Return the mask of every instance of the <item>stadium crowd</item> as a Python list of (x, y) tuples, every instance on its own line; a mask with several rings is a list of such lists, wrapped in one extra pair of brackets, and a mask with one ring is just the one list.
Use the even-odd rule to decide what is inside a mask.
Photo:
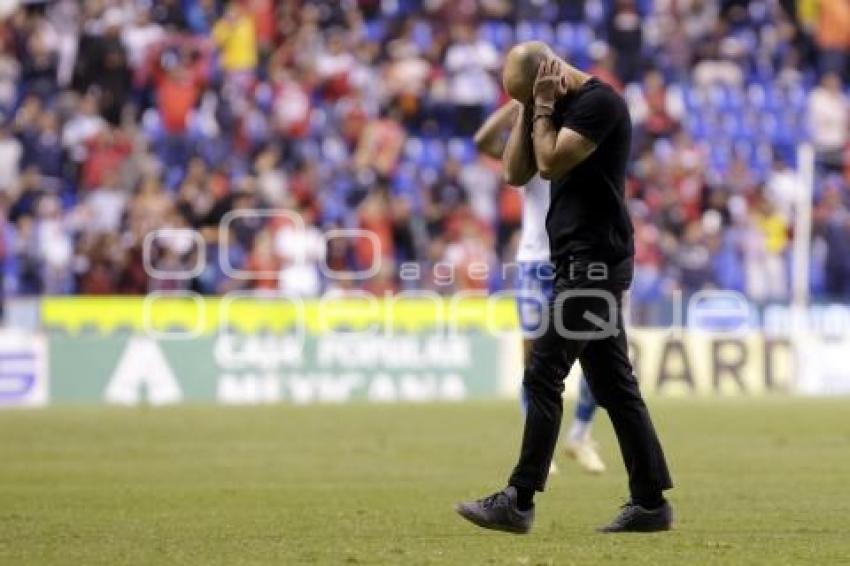
[[(253, 287), (315, 296), (330, 288), (357, 286), (376, 292), (419, 289), (453, 292), (460, 289), (498, 290), (512, 285), (499, 265), (512, 260), (519, 230), (522, 192), (502, 183), (499, 165), (476, 154), (470, 136), (490, 111), (506, 100), (498, 78), (502, 54), (515, 41), (539, 39), (624, 92), (636, 130), (629, 187), (638, 245), (633, 302), (651, 323), (654, 308), (678, 288), (687, 295), (708, 288), (734, 289), (761, 303), (788, 300), (793, 216), (802, 186), (796, 173), (796, 147), (811, 140), (817, 154), (811, 287), (816, 298), (850, 299), (850, 3), (842, 1), (586, 0), (543, 2), (535, 0), (314, 0), (57, 0), (50, 2), (5, 0), (0, 3), (0, 243), (5, 295), (145, 293), (154, 290), (191, 289), (208, 295)], [(365, 269), (376, 267), (365, 282), (327, 277), (328, 273)], [(372, 239), (350, 235), (350, 229), (369, 230)]]

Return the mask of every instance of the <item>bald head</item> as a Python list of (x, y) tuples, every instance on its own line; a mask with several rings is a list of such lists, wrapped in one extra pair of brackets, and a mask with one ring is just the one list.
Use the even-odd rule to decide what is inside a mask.
[(545, 43), (538, 41), (529, 41), (518, 44), (509, 50), (506, 56), (502, 77), (504, 88), (512, 98), (526, 104), (531, 99), (535, 80), (540, 63), (547, 57), (555, 57), (554, 53)]

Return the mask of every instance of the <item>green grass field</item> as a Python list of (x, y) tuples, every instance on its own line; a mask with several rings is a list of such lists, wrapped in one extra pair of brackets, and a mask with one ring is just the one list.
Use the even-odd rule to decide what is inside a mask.
[(456, 517), (451, 507), (455, 500), (481, 495), (502, 486), (517, 451), (520, 423), (514, 403), (380, 406), (366, 405), (308, 407), (129, 409), (82, 408), (0, 412), (0, 564), (391, 564), (803, 564), (849, 563), (850, 551), (850, 401), (769, 399), (758, 401), (655, 401), (651, 403), (678, 487), (669, 494), (678, 514), (676, 531), (651, 535), (599, 535), (592, 529), (611, 518), (625, 494), (625, 478), (605, 414), (595, 429), (612, 472), (602, 477), (586, 477), (560, 455), (561, 470), (538, 501), (538, 521), (532, 534), (525, 537), (480, 531)]

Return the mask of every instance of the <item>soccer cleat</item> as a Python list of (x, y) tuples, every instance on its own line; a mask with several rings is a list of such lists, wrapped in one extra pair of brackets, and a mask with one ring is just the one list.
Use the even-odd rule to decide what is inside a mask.
[(526, 511), (522, 511), (517, 508), (517, 493), (515, 487), (509, 486), (502, 491), (497, 492), (487, 497), (474, 501), (457, 503), (455, 509), (461, 516), (479, 527), (518, 534), (524, 534), (530, 531), (534, 518), (534, 507)]
[(623, 505), (619, 514), (610, 524), (596, 529), (600, 532), (605, 533), (636, 532), (653, 532), (670, 530), (672, 526), (672, 508), (666, 500), (658, 509), (647, 509), (630, 501)]
[(565, 448), (566, 454), (575, 460), (586, 471), (593, 474), (601, 474), (607, 469), (597, 450), (597, 446), (595, 442), (588, 438), (583, 440), (568, 440)]

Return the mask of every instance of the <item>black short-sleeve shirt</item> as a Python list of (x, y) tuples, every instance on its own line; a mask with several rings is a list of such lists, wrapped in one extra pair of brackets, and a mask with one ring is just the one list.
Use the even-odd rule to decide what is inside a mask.
[(625, 100), (608, 85), (592, 77), (575, 92), (559, 100), (556, 104), (553, 121), (556, 128), (569, 128), (594, 142), (598, 147), (591, 155), (565, 175), (551, 182), (551, 200), (546, 222), (553, 262), (557, 265), (574, 261), (602, 261), (610, 264), (619, 262), (634, 255), (633, 229), (625, 201), (625, 178), (631, 140), (631, 122)]

